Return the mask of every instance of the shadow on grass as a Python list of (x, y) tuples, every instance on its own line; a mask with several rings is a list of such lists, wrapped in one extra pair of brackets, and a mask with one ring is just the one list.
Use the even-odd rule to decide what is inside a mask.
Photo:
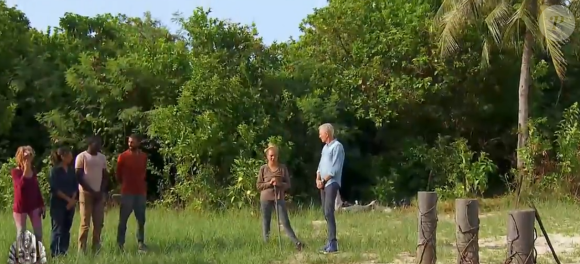
[(238, 250), (247, 244), (247, 239), (241, 238), (226, 239), (217, 237), (208, 240), (196, 241), (192, 239), (178, 240), (165, 240), (158, 244), (148, 243), (149, 251), (145, 254), (164, 255), (170, 255), (184, 253), (201, 256), (207, 256), (212, 252), (218, 253), (233, 250)]

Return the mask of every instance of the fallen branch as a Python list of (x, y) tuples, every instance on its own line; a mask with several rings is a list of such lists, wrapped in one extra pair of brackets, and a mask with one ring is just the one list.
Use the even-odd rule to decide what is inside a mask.
[(550, 240), (547, 232), (544, 226), (539, 213), (537, 209), (532, 201), (530, 201), (531, 207), (535, 212), (535, 217), (542, 232), (543, 236), (544, 236), (549, 247), (551, 251), (552, 255), (554, 259), (557, 264), (561, 264), (561, 263)]

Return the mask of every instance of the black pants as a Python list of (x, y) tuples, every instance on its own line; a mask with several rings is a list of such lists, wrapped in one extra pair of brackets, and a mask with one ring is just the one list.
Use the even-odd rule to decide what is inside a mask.
[(65, 254), (68, 250), (70, 242), (70, 230), (72, 226), (75, 212), (75, 209), (67, 210), (65, 206), (56, 206), (50, 210), (51, 218), (52, 229), (51, 234), (51, 242), (50, 247), (52, 256), (56, 256)]
[(117, 243), (121, 246), (125, 244), (125, 239), (127, 224), (130, 215), (134, 212), (137, 222), (138, 226), (137, 235), (137, 239), (138, 243), (144, 243), (144, 231), (146, 216), (145, 218), (146, 204), (146, 196), (142, 195), (127, 195), (125, 194), (121, 196), (121, 200), (119, 220), (117, 238)]

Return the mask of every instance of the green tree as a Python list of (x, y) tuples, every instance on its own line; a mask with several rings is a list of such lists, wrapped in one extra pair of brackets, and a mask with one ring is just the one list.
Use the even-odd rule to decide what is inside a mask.
[[(563, 80), (565, 76), (567, 62), (564, 56), (563, 47), (568, 40), (553, 37), (552, 33), (540, 34), (540, 27), (544, 20), (538, 20), (540, 7), (545, 8), (552, 5), (563, 5), (561, 1), (550, 1), (526, 0), (513, 3), (506, 1), (480, 1), (458, 0), (443, 0), (436, 17), (441, 29), (440, 41), (441, 55), (445, 57), (459, 50), (461, 36), (466, 30), (471, 31), (475, 30), (482, 34), (483, 47), (482, 52), (483, 62), (489, 64), (489, 55), (493, 52), (493, 48), (505, 46), (517, 48), (521, 46), (521, 65), (518, 94), (518, 133), (517, 148), (522, 150), (526, 147), (529, 134), (528, 130), (530, 86), (533, 80), (531, 76), (533, 51), (534, 46), (541, 48), (549, 55), (558, 77)], [(525, 165), (521, 154), (517, 152), (517, 169), (521, 172)], [(526, 29), (523, 38), (523, 43), (519, 41), (521, 28)], [(563, 30), (571, 32), (574, 28), (566, 28)]]
[(27, 68), (30, 63), (27, 59), (27, 55), (31, 48), (30, 38), (30, 29), (29, 22), (24, 13), (14, 7), (8, 7), (4, 1), (0, 1), (0, 11), (3, 15), (0, 18), (0, 30), (3, 39), (0, 43), (0, 55), (3, 59), (0, 63), (0, 121), (0, 136), (2, 136), (2, 140), (0, 140), (0, 149), (9, 145), (8, 139), (18, 108), (22, 106), (19, 101), (19, 97), (25, 88), (24, 81), (28, 73)]

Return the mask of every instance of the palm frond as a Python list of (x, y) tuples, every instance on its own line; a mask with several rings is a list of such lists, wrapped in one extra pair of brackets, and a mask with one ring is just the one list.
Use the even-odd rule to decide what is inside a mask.
[(516, 50), (518, 45), (521, 41), (520, 37), (522, 36), (520, 31), (521, 27), (521, 20), (518, 18), (521, 16), (520, 12), (522, 12), (518, 7), (516, 9), (509, 19), (506, 26), (503, 34), (502, 39), (503, 46), (513, 48)]
[(484, 40), (482, 51), (481, 60), (481, 67), (484, 68), (484, 69), (489, 67), (490, 65), (490, 64), (491, 45), (488, 40)]
[[(573, 33), (575, 25), (575, 19), (571, 12), (564, 8), (552, 8), (548, 9), (544, 6), (538, 20), (538, 25), (540, 29), (542, 29), (543, 35), (540, 41), (545, 44), (547, 54), (551, 57), (554, 67), (559, 78), (563, 80), (565, 77), (567, 63), (564, 56), (563, 47), (569, 40), (568, 34)], [(565, 18), (560, 21), (552, 21), (554, 17)]]
[(445, 27), (440, 36), (439, 44), (441, 51), (441, 57), (447, 57), (452, 54), (453, 54), (458, 51), (460, 47), (454, 35), (455, 35), (456, 29), (455, 29), (451, 27), (453, 26), (449, 25)]
[(559, 41), (555, 41), (550, 39), (551, 38), (545, 38), (546, 42), (546, 48), (547, 52), (551, 58), (554, 65), (554, 67), (558, 76), (562, 81), (565, 77), (567, 62), (564, 56), (564, 54), (562, 50), (563, 43)]
[[(569, 45), (570, 44), (574, 53), (575, 57), (580, 57), (580, 32), (577, 31), (579, 30), (575, 30), (571, 36)], [(580, 26), (580, 0), (569, 0), (567, 4), (568, 7), (571, 12), (576, 19), (576, 24)]]
[(485, 21), (487, 28), (493, 39), (497, 45), (501, 45), (501, 42), (504, 29), (510, 20), (512, 11), (511, 5), (506, 0), (502, 0), (495, 4), (493, 10), (486, 16)]
[(537, 39), (541, 34), (537, 24), (536, 12), (529, 9), (530, 4), (534, 3), (531, 1), (539, 1), (537, 0), (523, 0), (523, 2), (515, 6), (515, 11), (509, 19), (507, 23), (506, 29), (503, 36), (503, 39), (505, 46), (518, 47), (518, 44), (521, 43), (520, 39), (523, 35), (520, 31), (522, 25), (526, 26), (524, 28), (527, 30)]
[(445, 15), (454, 9), (455, 3), (454, 5), (455, 0), (443, 0), (437, 12), (436, 11), (435, 20), (437, 25), (440, 26), (443, 24), (442, 19)]
[(539, 1), (537, 0), (525, 0), (522, 4), (522, 8), (524, 8), (525, 12), (523, 12), (523, 17), (521, 17), (521, 18), (525, 25), (527, 30), (529, 30), (532, 34), (532, 35), (536, 37), (542, 35), (539, 29), (537, 21), (537, 10), (533, 10), (533, 11), (525, 7), (532, 3), (534, 1)]
[(481, 9), (484, 2), (483, 0), (444, 0), (436, 15), (435, 20), (441, 30), (439, 42), (440, 42), (441, 56), (446, 57), (458, 51), (459, 47), (459, 43), (457, 42), (457, 38), (463, 29), (464, 29), (479, 18)]
[[(439, 42), (442, 57), (446, 57), (458, 51), (460, 47), (459, 42), (460, 35), (471, 25), (477, 23), (485, 26), (484, 39), (481, 64), (485, 67), (489, 66), (491, 49), (495, 44), (499, 47), (511, 46), (520, 51), (521, 39), (524, 35), (520, 30), (524, 29), (533, 36), (540, 48), (550, 56), (559, 78), (564, 79), (566, 70), (566, 62), (563, 47), (568, 40), (562, 40), (562, 35), (574, 26), (573, 21), (567, 20), (564, 25), (560, 24), (556, 27), (548, 24), (549, 20), (542, 18), (536, 8), (542, 4), (544, 0), (523, 0), (514, 6), (510, 0), (443, 0), (435, 18), (436, 24), (441, 32)], [(580, 14), (580, 0), (568, 0), (567, 4), (576, 18)], [(572, 40), (580, 42), (580, 33), (574, 33)], [(564, 5), (564, 0), (553, 0), (550, 4), (559, 4)], [(482, 24), (480, 18), (484, 17)], [(540, 30), (550, 28), (550, 30)]]

